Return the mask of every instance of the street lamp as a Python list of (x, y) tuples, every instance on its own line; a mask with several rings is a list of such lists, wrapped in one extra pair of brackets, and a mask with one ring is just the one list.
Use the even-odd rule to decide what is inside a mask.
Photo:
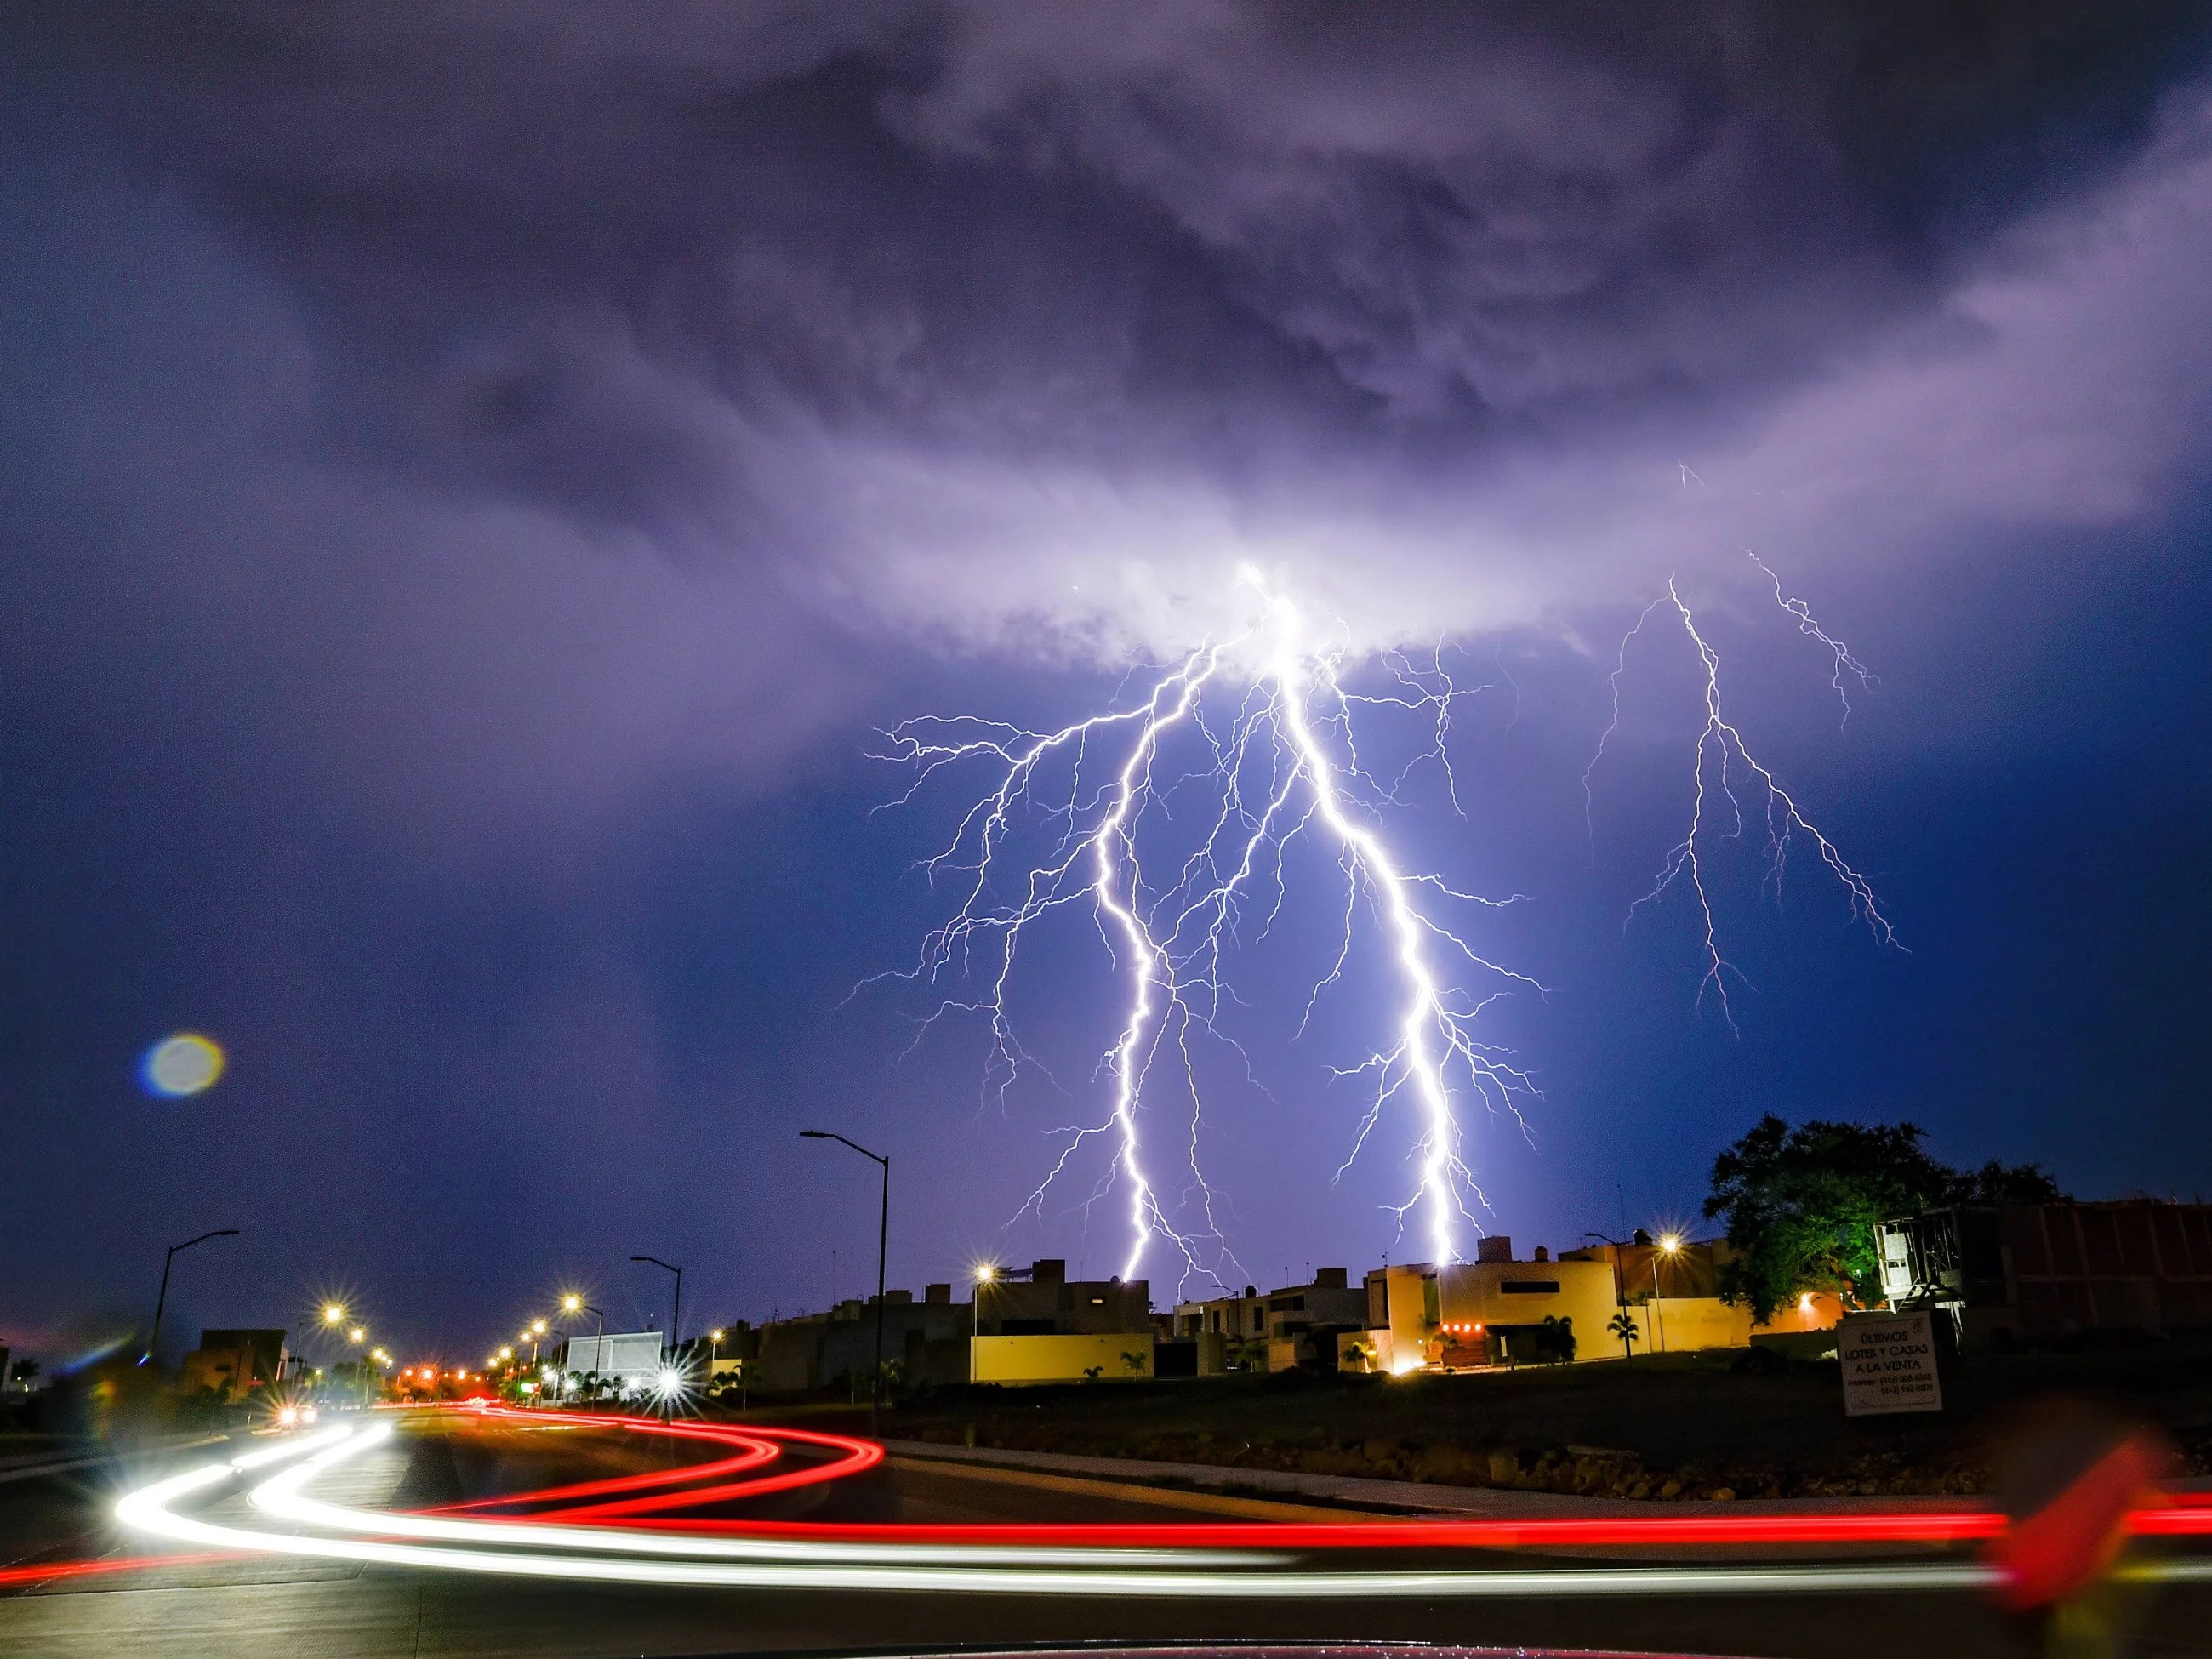
[[(572, 1291), (562, 1295), (560, 1304), (562, 1313), (569, 1316), (588, 1312), (597, 1319), (592, 1363), (586, 1370), (595, 1372), (604, 1370), (606, 1356), (604, 1350), (604, 1312), (588, 1303), (580, 1293)], [(572, 1345), (568, 1356), (568, 1370), (563, 1377), (562, 1393), (565, 1399), (567, 1375), (576, 1374), (575, 1359)]]
[(800, 1131), (801, 1138), (836, 1140), (879, 1164), (882, 1173), (882, 1194), (879, 1216), (878, 1277), (877, 1308), (875, 1357), (871, 1399), (871, 1432), (877, 1435), (883, 1373), (883, 1347), (885, 1305), (885, 1267), (887, 1246), (889, 1158), (872, 1152), (840, 1133), (814, 1130)]
[(632, 1255), (631, 1261), (657, 1266), (672, 1273), (675, 1278), (675, 1299), (672, 1311), (669, 1347), (672, 1353), (680, 1343), (680, 1313), (682, 1268), (651, 1255)]
[(1668, 1233), (1661, 1236), (1651, 1261), (1655, 1325), (1659, 1339), (1659, 1348), (1663, 1351), (1663, 1312), (1659, 1281), (1659, 1262), (1662, 1255), (1672, 1258), (1680, 1251), (1684, 1243), (1678, 1234)]
[(225, 1229), (207, 1232), (183, 1243), (168, 1247), (157, 1303), (156, 1313), (148, 1346), (137, 1364), (142, 1367), (153, 1358), (158, 1341), (166, 1302), (166, 1293), (174, 1255), (181, 1251), (212, 1238), (239, 1236), (239, 1229)]
[(343, 1304), (336, 1302), (325, 1303), (321, 1311), (322, 1324), (326, 1328), (335, 1327), (343, 1322), (347, 1311)]
[(976, 1266), (974, 1271), (974, 1284), (971, 1292), (971, 1326), (970, 1383), (977, 1381), (980, 1335), (980, 1304), (983, 1291), (995, 1281), (998, 1271), (994, 1264), (985, 1262)]

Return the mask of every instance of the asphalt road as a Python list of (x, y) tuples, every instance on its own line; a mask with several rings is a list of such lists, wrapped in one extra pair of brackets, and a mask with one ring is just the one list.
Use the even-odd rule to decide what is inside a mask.
[[(1243, 1601), (623, 1588), (580, 1585), (280, 1558), (242, 1559), (63, 1581), (0, 1594), (0, 1653), (10, 1656), (163, 1656), (163, 1659), (319, 1659), (319, 1656), (578, 1656), (836, 1652), (1053, 1644), (1349, 1641), (1656, 1649), (1681, 1652), (1769, 1656), (2017, 1655), (2041, 1650), (2029, 1633), (2008, 1625), (1974, 1592), (1612, 1597), (1578, 1595), (1474, 1601)], [(937, 1523), (1128, 1521), (1176, 1523), (1211, 1518), (1188, 1503), (895, 1462), (842, 1482), (760, 1500), (746, 1512), (788, 1518)], [(629, 1469), (696, 1450), (618, 1444), (632, 1436), (448, 1433), (414, 1431), (333, 1477), (332, 1501), (413, 1509)], [(162, 1551), (160, 1543), (122, 1536), (107, 1514), (118, 1492), (210, 1453), (104, 1464), (0, 1483), (0, 1563)], [(2136, 1652), (2212, 1654), (2212, 1587), (2167, 1586), (2145, 1592)]]

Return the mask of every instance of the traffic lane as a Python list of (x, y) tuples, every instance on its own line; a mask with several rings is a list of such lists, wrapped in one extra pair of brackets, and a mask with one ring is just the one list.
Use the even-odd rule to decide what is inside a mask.
[[(1863, 1595), (1632, 1601), (1597, 1597), (1491, 1601), (1267, 1603), (646, 1590), (482, 1580), (373, 1569), (356, 1579), (207, 1587), (182, 1592), (88, 1588), (0, 1602), (0, 1651), (57, 1659), (387, 1659), (538, 1656), (540, 1659), (612, 1659), (613, 1655), (823, 1654), (1049, 1644), (1349, 1642), (1654, 1650), (1761, 1659), (1862, 1659), (1868, 1651), (2020, 1659), (2041, 1649), (1972, 1595)], [(2136, 1652), (2200, 1653), (2212, 1598), (2171, 1594), (2152, 1610)]]
[(243, 1432), (233, 1436), (183, 1437), (174, 1443), (149, 1446), (123, 1442), (76, 1447), (64, 1461), (70, 1466), (43, 1474), (10, 1468), (0, 1480), (0, 1570), (33, 1565), (46, 1559), (98, 1556), (127, 1546), (112, 1521), (114, 1503), (124, 1492), (207, 1459), (231, 1455), (251, 1439)]
[[(168, 1572), (155, 1582), (74, 1582), (0, 1604), (0, 1651), (47, 1654), (270, 1655), (757, 1653), (1036, 1643), (1352, 1640), (1649, 1646), (1767, 1656), (1860, 1655), (1880, 1631), (1910, 1634), (1901, 1650), (2002, 1655), (2029, 1650), (1974, 1594), (1517, 1597), (1510, 1601), (1365, 1601), (1352, 1594), (1322, 1602), (1030, 1597), (966, 1592), (933, 1595), (679, 1590), (593, 1587), (260, 1559)], [(1190, 1513), (1150, 1503), (959, 1477), (923, 1468), (890, 1468), (781, 1500), (805, 1499), (819, 1519), (959, 1522), (1188, 1520)], [(368, 1504), (425, 1485), (417, 1466), (443, 1442), (436, 1434), (410, 1434), (392, 1444), (392, 1463), (331, 1478), (362, 1489), (330, 1495)], [(2161, 1595), (2146, 1636), (2172, 1651), (2193, 1651), (2212, 1602), (2194, 1587)]]

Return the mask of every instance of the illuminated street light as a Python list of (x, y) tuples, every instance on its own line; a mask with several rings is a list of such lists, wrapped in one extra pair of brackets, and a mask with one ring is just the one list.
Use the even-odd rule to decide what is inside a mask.
[(994, 1264), (985, 1262), (977, 1265), (973, 1270), (974, 1288), (971, 1291), (971, 1329), (970, 1382), (975, 1381), (976, 1374), (977, 1347), (980, 1337), (980, 1307), (982, 1291), (995, 1281), (998, 1271)]
[(1659, 1278), (1659, 1261), (1662, 1255), (1671, 1259), (1682, 1249), (1683, 1242), (1680, 1235), (1670, 1232), (1661, 1236), (1658, 1241), (1658, 1250), (1652, 1258), (1653, 1297), (1656, 1328), (1661, 1351), (1664, 1349), (1663, 1309), (1658, 1305), (1662, 1299)]
[(361, 1344), (365, 1340), (366, 1332), (364, 1328), (356, 1326), (348, 1330), (347, 1336), (349, 1342), (356, 1346)]
[(342, 1303), (331, 1302), (325, 1304), (322, 1310), (322, 1322), (326, 1327), (335, 1327), (343, 1322), (347, 1312)]
[(544, 1319), (541, 1318), (532, 1322), (530, 1329), (532, 1334), (542, 1337), (548, 1332), (548, 1323)]
[(514, 1350), (510, 1346), (502, 1346), (497, 1352), (497, 1358), (509, 1361), (513, 1360)]

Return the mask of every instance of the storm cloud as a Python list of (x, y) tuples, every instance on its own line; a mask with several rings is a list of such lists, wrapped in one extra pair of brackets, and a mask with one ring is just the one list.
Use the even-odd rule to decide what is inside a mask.
[(2177, 281), (2212, 238), (2202, 29), (2185, 8), (1771, 9), (1343, 8), (1161, 3), (1120, 8), (425, 6), (334, 15), (279, 7), (54, 9), (18, 25), (34, 112), (138, 191), (157, 191), (282, 295), (312, 377), (281, 436), (299, 466), (346, 470), (440, 499), (550, 516), (556, 528), (686, 565), (742, 564), (832, 616), (1022, 650), (1163, 648), (1215, 623), (1227, 570), (1245, 557), (1282, 567), (1377, 643), (1419, 632), (1556, 624), (1563, 611), (1649, 592), (1671, 562), (1750, 542), (1801, 567), (1847, 550), (1826, 526), (1838, 510), (1876, 506), (1880, 535), (1854, 525), (1850, 556), (1917, 558), (1965, 519), (2075, 521), (2154, 512), (2183, 461), (2212, 368), (2200, 285)]

